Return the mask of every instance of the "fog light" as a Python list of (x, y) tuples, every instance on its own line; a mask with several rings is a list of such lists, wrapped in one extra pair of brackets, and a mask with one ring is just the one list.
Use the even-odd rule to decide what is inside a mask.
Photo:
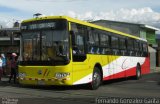
[(18, 73), (18, 77), (20, 78), (24, 78), (26, 75), (26, 73)]

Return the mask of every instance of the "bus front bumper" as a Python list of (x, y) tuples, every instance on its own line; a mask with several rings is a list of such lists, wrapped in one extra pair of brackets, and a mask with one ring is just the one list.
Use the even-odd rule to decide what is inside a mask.
[(45, 85), (43, 86), (48, 85), (72, 85), (70, 78), (66, 78), (60, 79), (54, 78), (46, 79), (48, 78), (43, 79), (45, 78), (18, 78), (19, 84), (26, 85)]

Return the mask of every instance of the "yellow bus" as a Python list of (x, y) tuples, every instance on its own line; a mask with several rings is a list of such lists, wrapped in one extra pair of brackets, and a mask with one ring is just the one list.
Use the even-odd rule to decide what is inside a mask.
[(97, 89), (100, 85), (102, 81), (107, 80), (132, 76), (134, 76), (138, 79), (143, 74), (150, 73), (149, 65), (148, 50), (147, 41), (138, 37), (118, 31), (100, 26), (90, 23), (71, 18), (67, 16), (48, 16), (46, 17), (40, 17), (24, 20), (21, 24), (21, 53), (22, 61), (19, 62), (18, 71), (19, 78), (18, 80), (20, 84), (31, 85), (70, 85), (89, 84), (91, 89)]

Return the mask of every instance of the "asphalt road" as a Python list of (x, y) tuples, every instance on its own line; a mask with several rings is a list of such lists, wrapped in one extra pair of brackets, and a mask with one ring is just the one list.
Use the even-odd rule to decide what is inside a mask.
[[(140, 80), (136, 80), (132, 78), (113, 80), (104, 82), (102, 86), (99, 89), (95, 90), (89, 90), (86, 85), (78, 86), (46, 86), (48, 87), (40, 86), (20, 86), (16, 84), (8, 84), (6, 80), (0, 83), (0, 99), (1, 97), (0, 104), (6, 104), (35, 104), (68, 104), (72, 103), (77, 104), (83, 103), (82, 104), (100, 103), (102, 104), (107, 103), (105, 104), (114, 103), (108, 101), (119, 101), (123, 98), (126, 99), (128, 98), (132, 100), (138, 99), (142, 100), (146, 103), (153, 104), (151, 103), (159, 104), (160, 102), (160, 72), (156, 72), (158, 73), (152, 73), (147, 75), (143, 75), (141, 79)], [(123, 100), (120, 102), (124, 104), (127, 102), (122, 102)], [(105, 100), (100, 100), (98, 99), (103, 99)], [(150, 100), (145, 100), (148, 99)]]

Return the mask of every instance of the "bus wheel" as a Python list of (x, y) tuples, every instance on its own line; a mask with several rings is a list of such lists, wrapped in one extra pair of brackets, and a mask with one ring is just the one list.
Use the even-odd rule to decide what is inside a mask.
[(99, 69), (100, 68), (95, 67), (93, 72), (91, 85), (90, 86), (92, 90), (94, 90), (98, 89), (101, 83), (102, 79), (101, 73)]
[(139, 64), (138, 64), (136, 68), (136, 78), (137, 80), (141, 78), (141, 68)]

